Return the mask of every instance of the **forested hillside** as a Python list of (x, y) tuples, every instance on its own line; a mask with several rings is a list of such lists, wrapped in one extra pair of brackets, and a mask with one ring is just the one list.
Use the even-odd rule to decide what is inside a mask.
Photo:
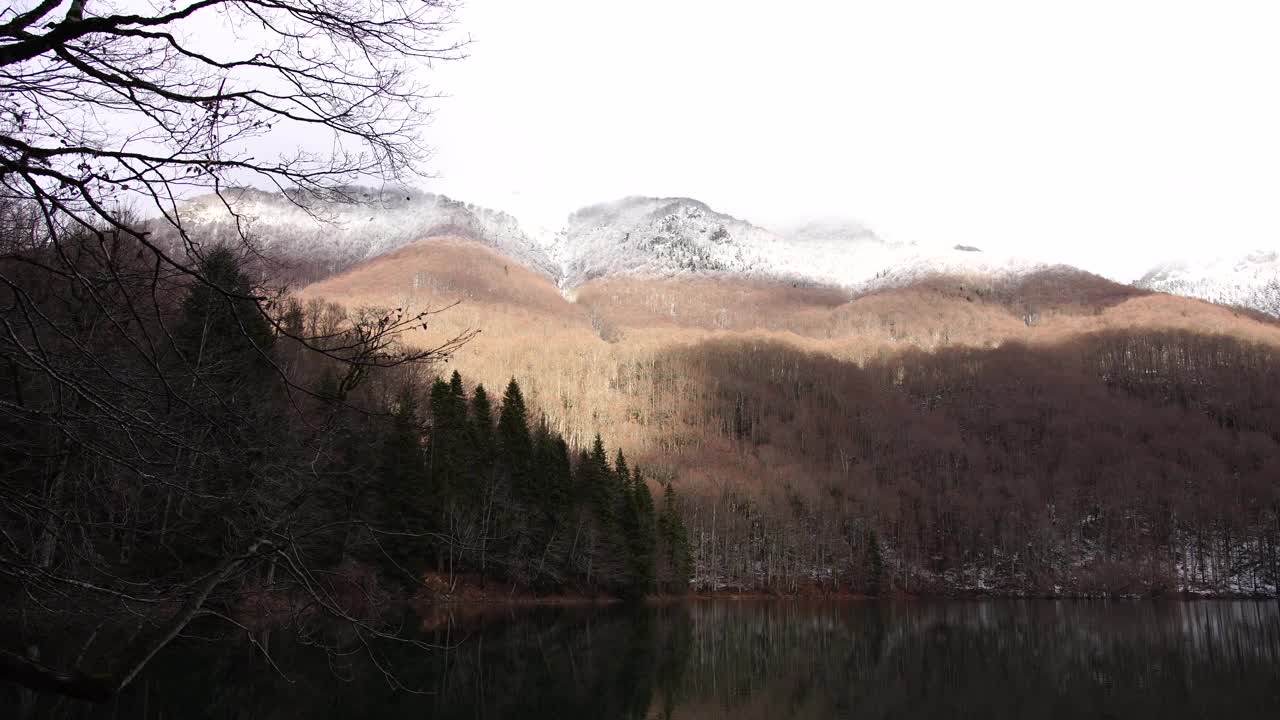
[[(679, 408), (674, 426), (688, 431), (663, 433), (660, 440), (709, 491), (691, 517), (700, 586), (772, 586), (811, 579), (829, 586), (881, 586), (868, 570), (883, 553), (891, 585), (915, 591), (966, 589), (1003, 592), (1273, 592), (1280, 560), (1280, 357), (1275, 348), (1183, 332), (1152, 331), (1092, 334), (1066, 344), (1040, 348), (1013, 343), (991, 350), (914, 351), (859, 366), (772, 342), (715, 341), (674, 351), (661, 359), (653, 374), (632, 373), (639, 395), (658, 394)], [(683, 377), (668, 396), (664, 388), (672, 375)]]
[(394, 301), (417, 308), (462, 302), (439, 317), (445, 328), (483, 330), (453, 361), (466, 375), (490, 384), (518, 374), (528, 399), (571, 444), (586, 446), (601, 428), (656, 478), (671, 478), (684, 495), (698, 589), (1044, 593), (1275, 592), (1277, 547), (1278, 371), (1280, 328), (1262, 316), (1126, 287), (1068, 268), (1005, 281), (939, 277), (867, 295), (752, 281), (614, 279), (586, 284), (567, 302), (535, 274), (479, 247), (440, 240), (420, 243), (304, 292), (359, 304)]
[[(0, 572), (4, 647), (27, 648), (21, 653), (0, 649), (0, 675), (36, 688), (98, 700), (127, 685), (167, 643), (213, 617), (238, 626), (275, 619), (315, 627), (316, 643), (326, 644), (335, 633), (396, 640), (394, 610), (405, 598), (438, 599), (422, 591), (427, 573), (474, 582), (501, 581), (534, 592), (633, 597), (686, 590), (692, 567), (679, 501), (671, 484), (652, 483), (597, 434), (588, 445), (571, 445), (525, 402), (517, 379), (508, 379), (500, 399), (453, 376), (437, 378), (441, 363), (470, 337), (435, 333), (432, 313), (352, 307), (275, 296), (252, 281), (237, 253), (219, 247), (195, 259), (196, 277), (148, 266), (130, 235), (104, 231), (63, 237), (56, 246), (5, 234), (0, 276), (5, 280), (0, 395)], [(419, 348), (404, 342), (407, 328), (432, 331), (436, 343)], [(47, 637), (83, 639), (83, 646), (42, 642)], [(7, 220), (29, 218), (10, 206)], [(62, 669), (92, 667), (93, 675)]]

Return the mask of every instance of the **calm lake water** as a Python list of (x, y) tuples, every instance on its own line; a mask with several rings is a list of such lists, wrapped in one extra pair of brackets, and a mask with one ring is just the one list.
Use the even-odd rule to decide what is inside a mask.
[(65, 701), (18, 707), (19, 695), (8, 687), (1, 705), (38, 717), (191, 718), (563, 718), (567, 719), (668, 718), (749, 720), (759, 718), (1280, 718), (1280, 606), (1275, 602), (904, 601), (833, 604), (714, 601), (635, 610), (546, 609), (450, 625), (422, 636), (453, 649), (429, 652), (397, 645), (377, 649), (384, 666), (416, 693), (392, 690), (385, 674), (361, 653), (335, 658), (280, 629), (269, 640), (272, 654), (290, 679), (281, 678), (247, 642), (192, 641), (164, 655), (128, 694), (100, 707)]

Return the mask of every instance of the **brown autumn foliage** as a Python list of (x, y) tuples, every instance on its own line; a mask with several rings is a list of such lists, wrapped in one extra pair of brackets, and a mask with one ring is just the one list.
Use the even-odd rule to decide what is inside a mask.
[(1066, 268), (1004, 283), (945, 277), (851, 298), (845, 291), (755, 281), (603, 279), (576, 289), (567, 300), (547, 279), (473, 243), (438, 239), (415, 244), (303, 291), (347, 304), (419, 308), (461, 302), (428, 330), (437, 334), (478, 327), (482, 332), (453, 361), (465, 374), (492, 387), (518, 376), (530, 404), (579, 447), (602, 428), (632, 457), (698, 499), (688, 505), (700, 586), (793, 588), (806, 581), (847, 588), (866, 583), (870, 529), (880, 534), (889, 586), (910, 590), (959, 588), (1038, 592), (1274, 591), (1280, 538), (1280, 379), (1280, 327), (1246, 313), (1189, 299), (1149, 293)]

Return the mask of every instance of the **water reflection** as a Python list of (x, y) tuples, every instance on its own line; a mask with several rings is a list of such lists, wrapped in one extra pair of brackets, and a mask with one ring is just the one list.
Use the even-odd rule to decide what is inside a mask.
[[(635, 610), (545, 610), (475, 623), (435, 623), (428, 639), (457, 646), (453, 651), (428, 653), (400, 646), (382, 648), (382, 656), (401, 681), (425, 694), (392, 691), (382, 671), (358, 655), (338, 660), (277, 631), (271, 649), (280, 665), (291, 669), (292, 683), (282, 679), (243, 643), (192, 644), (170, 653), (128, 694), (105, 706), (44, 702), (24, 709), (39, 717), (149, 717), (260, 718), (324, 717), (447, 718), (734, 718), (1027, 718), (1031, 717), (1280, 718), (1280, 607), (1274, 602), (1119, 603), (983, 601), (815, 604), (715, 602)], [(17, 694), (9, 690), (5, 703), (18, 703)]]

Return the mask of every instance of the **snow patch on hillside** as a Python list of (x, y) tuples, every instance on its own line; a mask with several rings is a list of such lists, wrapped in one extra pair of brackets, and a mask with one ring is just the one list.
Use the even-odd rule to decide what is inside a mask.
[(553, 261), (563, 269), (562, 288), (571, 288), (598, 277), (625, 275), (647, 277), (734, 276), (843, 287), (853, 290), (904, 284), (936, 273), (1001, 276), (1037, 270), (1045, 266), (1011, 257), (885, 241), (861, 224), (844, 221), (821, 221), (775, 232), (719, 212), (698, 201), (686, 198), (631, 198), (584, 208), (572, 214), (550, 249)]
[[(531, 236), (513, 215), (457, 201), (442, 195), (405, 190), (381, 191), (360, 188), (351, 190), (357, 202), (300, 205), (281, 194), (252, 190), (230, 191), (227, 195), (260, 249), (277, 257), (318, 266), (328, 275), (427, 237), (446, 235), (466, 237), (483, 244), (535, 270), (552, 276), (558, 270), (548, 262), (542, 240)], [(180, 210), (183, 222), (207, 240), (215, 242), (235, 242), (239, 238), (235, 220), (218, 197), (204, 196), (189, 203)]]
[[(826, 220), (774, 231), (717, 211), (695, 199), (633, 197), (586, 207), (573, 213), (559, 229), (525, 225), (510, 215), (433, 194), (413, 191), (381, 191), (353, 188), (356, 203), (328, 203), (304, 208), (283, 195), (252, 190), (237, 191), (235, 206), (261, 249), (273, 255), (311, 268), (312, 279), (335, 273), (418, 240), (444, 235), (468, 237), (550, 278), (568, 298), (573, 289), (593, 279), (620, 276), (654, 278), (733, 277), (841, 287), (859, 291), (909, 283), (934, 274), (1001, 277), (1043, 269), (1045, 265), (959, 246), (928, 247), (884, 240), (862, 224), (845, 220)], [(182, 209), (183, 221), (209, 241), (237, 241), (236, 223), (218, 198), (204, 197), (190, 203)]]
[(1249, 307), (1280, 318), (1280, 252), (1273, 250), (1259, 250), (1240, 256), (1218, 256), (1192, 261), (1185, 260), (1162, 264), (1152, 269), (1134, 284), (1145, 289), (1199, 298), (1216, 303)]

